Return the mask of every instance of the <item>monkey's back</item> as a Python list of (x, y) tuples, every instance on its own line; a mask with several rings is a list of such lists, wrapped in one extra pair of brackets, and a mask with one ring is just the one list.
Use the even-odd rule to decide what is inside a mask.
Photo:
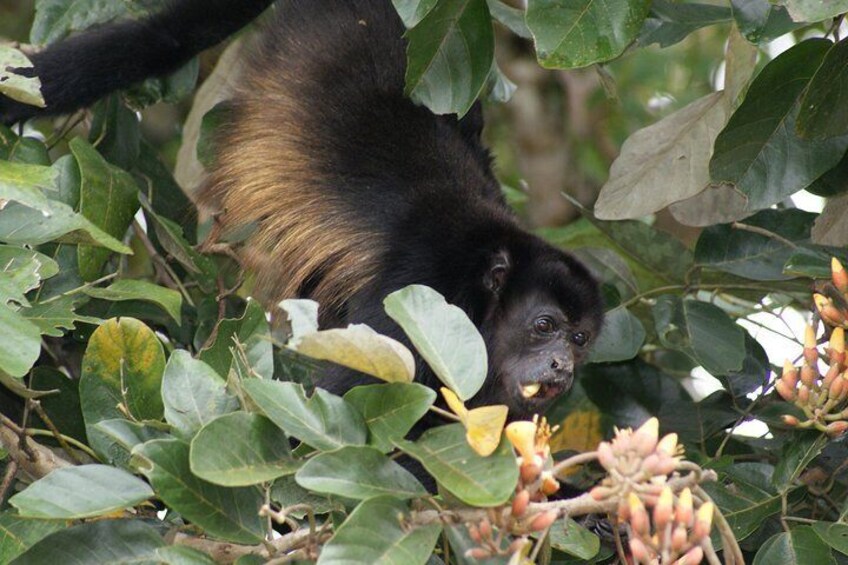
[(469, 214), (483, 201), (500, 209), (500, 197), (489, 167), (488, 153), (462, 134), (455, 117), (436, 116), (404, 97), (405, 49), (404, 28), (389, 0), (281, 0), (256, 49), (249, 56), (234, 101), (231, 126), (223, 133), (216, 167), (200, 201), (219, 211), (225, 226), (256, 226), (248, 246), (248, 259), (257, 272), (257, 289), (270, 300), (305, 294), (332, 310), (339, 308), (353, 295), (370, 284), (381, 270), (387, 249), (422, 226), (410, 226), (410, 219), (433, 213), (443, 237), (450, 237), (452, 223), (464, 229)]

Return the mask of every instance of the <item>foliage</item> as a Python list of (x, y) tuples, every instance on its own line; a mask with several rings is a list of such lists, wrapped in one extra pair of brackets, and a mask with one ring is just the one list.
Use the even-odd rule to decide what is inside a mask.
[[(584, 514), (601, 513), (623, 526), (633, 558), (666, 563), (684, 554), (691, 563), (718, 551), (725, 561), (832, 563), (846, 560), (848, 477), (846, 471), (844, 334), (848, 283), (830, 257), (846, 260), (848, 168), (848, 43), (838, 38), (848, 1), (736, 0), (711, 4), (637, 0), (528, 0), (525, 11), (496, 0), (393, 0), (408, 30), (407, 94), (437, 112), (464, 114), (479, 97), (501, 99), (513, 89), (494, 59), (496, 43), (509, 35), (531, 39), (539, 65), (554, 71), (592, 66), (617, 100), (627, 120), (610, 126), (629, 133), (593, 208), (569, 226), (544, 229), (539, 235), (578, 254), (602, 281), (607, 310), (605, 327), (572, 392), (547, 413), (560, 431), (541, 420), (504, 425), (504, 406), (465, 407), (483, 383), (488, 368), (483, 341), (463, 312), (426, 287), (412, 286), (386, 298), (386, 309), (445, 386), (441, 394), (414, 382), (415, 358), (410, 350), (364, 326), (319, 331), (315, 303), (287, 300), (272, 313), (291, 322), (289, 336), (270, 323), (236, 260), (238, 243), (196, 245), (208, 231), (166, 166), (171, 150), (148, 140), (135, 113), (159, 101), (182, 101), (195, 91), (197, 60), (169, 77), (147, 81), (67, 120), (40, 120), (12, 129), (0, 126), (0, 381), (5, 386), (0, 431), (5, 478), (0, 489), (0, 562), (47, 562), (51, 559), (185, 563), (280, 558), (370, 562), (468, 563), (475, 558), (571, 562), (614, 559), (615, 545), (585, 527)], [(642, 102), (647, 75), (666, 77), (662, 60), (688, 66), (678, 47), (707, 36), (726, 46), (715, 92), (693, 89), (653, 116)], [(31, 42), (51, 43), (90, 26), (155, 12), (164, 1), (37, 0)], [(778, 318), (785, 309), (811, 310), (811, 283), (816, 282), (816, 306), (800, 370), (791, 361), (776, 379), (772, 362), (740, 320)], [(0, 95), (42, 105), (39, 82), (8, 70), (29, 65), (21, 49), (1, 46)], [(337, 396), (311, 386), (311, 377), (327, 363), (343, 364), (385, 381)], [(219, 105), (184, 135), (189, 153), (208, 166)], [(794, 210), (787, 198), (805, 189), (829, 198), (822, 215)], [(687, 387), (697, 366), (718, 379), (712, 395), (692, 394)], [(410, 439), (407, 432), (434, 412), (455, 421)], [(694, 242), (658, 229), (664, 218), (696, 228)], [(435, 495), (406, 467), (417, 463), (440, 489)], [(786, 33), (791, 47), (771, 59), (766, 45)], [(738, 433), (747, 420), (768, 427), (759, 438)], [(591, 493), (554, 501), (562, 483)]]

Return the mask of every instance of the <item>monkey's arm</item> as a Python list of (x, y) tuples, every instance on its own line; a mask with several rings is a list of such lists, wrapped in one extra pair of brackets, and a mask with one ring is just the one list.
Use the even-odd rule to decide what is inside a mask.
[(142, 20), (121, 22), (93, 29), (59, 42), (32, 56), (33, 69), (21, 69), (20, 74), (40, 77), (46, 108), (40, 108), (19, 103), (0, 95), (0, 123), (12, 123), (36, 116), (67, 113), (91, 104), (112, 91), (128, 87), (149, 77), (162, 76), (174, 71), (200, 52), (220, 42), (256, 18), (274, 0), (175, 0), (163, 11)]

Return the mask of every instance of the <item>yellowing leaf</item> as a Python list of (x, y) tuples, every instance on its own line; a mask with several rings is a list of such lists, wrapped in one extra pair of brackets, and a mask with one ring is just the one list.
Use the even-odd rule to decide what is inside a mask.
[(459, 417), (461, 422), (466, 425), (468, 410), (464, 405), (464, 404), (454, 392), (446, 387), (441, 387), (440, 391), (451, 411), (452, 411)]
[(556, 452), (566, 450), (572, 450), (580, 452), (593, 451), (603, 439), (601, 424), (601, 414), (595, 410), (584, 409), (571, 412), (560, 424), (560, 428), (550, 440), (551, 452)]
[(295, 349), (299, 352), (313, 358), (329, 361), (373, 376), (388, 382), (412, 382), (415, 374), (415, 364), (411, 352), (402, 344), (388, 337), (379, 334), (366, 325), (356, 324), (343, 329), (334, 329), (315, 332), (303, 336)]
[(476, 408), (468, 411), (466, 420), (464, 424), (466, 428), (466, 439), (473, 450), (482, 456), (489, 456), (495, 451), (500, 443), (501, 436), (507, 417), (508, 407), (504, 405), (492, 405)]

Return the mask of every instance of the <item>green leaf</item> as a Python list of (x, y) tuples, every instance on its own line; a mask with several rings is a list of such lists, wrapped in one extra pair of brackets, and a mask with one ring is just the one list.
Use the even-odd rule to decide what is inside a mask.
[(797, 22), (817, 22), (835, 17), (848, 11), (848, 0), (782, 0), (780, 3), (784, 4), (793, 20)]
[(848, 555), (848, 524), (827, 522), (820, 521), (812, 525), (814, 531), (827, 545), (843, 554)]
[(46, 521), (23, 518), (9, 511), (0, 513), (0, 563), (9, 563), (16, 557), (47, 536), (60, 530), (65, 529), (65, 525), (56, 521)]
[(141, 322), (132, 318), (109, 319), (94, 331), (90, 339), (83, 358), (80, 385), (81, 406), (91, 447), (110, 462), (120, 455), (112, 452), (112, 439), (102, 436), (93, 426), (103, 420), (126, 417), (119, 406), (127, 410), (135, 420), (160, 420), (164, 413), (161, 391), (162, 377), (165, 365), (164, 351), (160, 342), (152, 330)]
[(688, 299), (682, 300), (676, 296), (664, 295), (659, 297), (652, 313), (661, 343), (665, 346), (682, 352), (690, 356), (712, 374), (723, 374), (741, 369), (746, 354), (745, 347), (745, 332), (740, 326), (736, 325), (724, 311), (709, 303)]
[(246, 486), (266, 482), (296, 471), (300, 463), (292, 459), (286, 436), (268, 419), (262, 415), (243, 412), (236, 412), (218, 417), (204, 426), (191, 441), (190, 464), (193, 473), (200, 478), (221, 486)]
[(817, 432), (808, 431), (801, 433), (793, 434), (783, 446), (782, 452), (775, 467), (772, 484), (779, 492), (784, 492), (793, 487), (794, 481), (798, 479), (809, 464), (821, 451), (827, 443), (827, 437)]
[(155, 528), (139, 520), (120, 519), (95, 521), (77, 525), (57, 532), (44, 538), (12, 562), (15, 565), (55, 563), (86, 563), (102, 565), (113, 565), (150, 562), (154, 560), (155, 551), (166, 545)]
[(93, 287), (86, 287), (83, 293), (97, 299), (112, 301), (139, 300), (152, 303), (162, 308), (179, 326), (181, 319), (180, 315), (182, 304), (182, 295), (178, 291), (140, 280), (122, 279), (105, 288)]
[(0, 199), (19, 203), (29, 207), (41, 210), (49, 209), (50, 203), (44, 192), (52, 192), (56, 190), (56, 184), (58, 177), (58, 168), (39, 165), (34, 165), (4, 161), (0, 161)]
[(433, 370), (437, 377), (463, 400), (469, 399), (481, 389), (487, 375), (487, 355), (485, 343), (473, 323), (461, 309), (446, 302), (443, 296), (431, 288), (421, 285), (410, 285), (387, 296), (384, 301), (386, 313), (401, 326), (418, 352)]
[(159, 439), (171, 439), (170, 435), (161, 429), (148, 424), (143, 424), (119, 418), (103, 420), (94, 425), (94, 429), (100, 434), (107, 437), (112, 443), (111, 450), (120, 449), (123, 453), (121, 460), (128, 461), (133, 448), (148, 441)]
[(37, 77), (26, 77), (16, 73), (15, 70), (33, 67), (32, 63), (19, 49), (6, 45), (0, 45), (0, 94), (17, 101), (42, 108), (46, 106), (41, 90), (41, 80)]
[(610, 362), (627, 360), (636, 357), (645, 341), (646, 332), (640, 320), (626, 308), (618, 307), (605, 313), (601, 332), (591, 350), (589, 356), (589, 362)]
[(225, 319), (218, 324), (218, 330), (215, 341), (208, 347), (199, 352), (199, 359), (207, 363), (215, 369), (222, 377), (227, 378), (234, 361), (231, 349), (235, 347), (237, 341), (243, 348), (250, 366), (258, 375), (270, 379), (273, 375), (273, 350), (270, 335), (269, 325), (262, 307), (256, 300), (250, 300), (241, 318), (235, 319)]
[(353, 499), (363, 500), (381, 495), (390, 495), (396, 498), (412, 498), (426, 495), (427, 492), (411, 473), (374, 448), (367, 446), (347, 446), (334, 451), (322, 453), (308, 460), (305, 465), (298, 470), (295, 476), (297, 483), (308, 490)]
[(807, 139), (820, 140), (848, 134), (848, 91), (845, 87), (848, 82), (848, 40), (842, 40), (830, 48), (810, 81), (800, 105), (800, 110), (796, 124), (797, 133), (802, 137)]
[(514, 490), (518, 477), (518, 469), (512, 449), (506, 439), (502, 439), (501, 446), (491, 455), (484, 458), (473, 451), (466, 440), (464, 427), (460, 424), (452, 424), (427, 430), (415, 443), (403, 440), (394, 440), (395, 445), (409, 455), (421, 462), (427, 471), (449, 492), (467, 504), (486, 507), (499, 505), (508, 500)]
[(702, 486), (719, 507), (728, 523), (737, 541), (742, 541), (760, 528), (766, 520), (780, 512), (781, 508), (781, 499), (780, 495), (764, 491), (749, 484), (734, 484), (731, 488), (718, 483), (712, 483)]
[(27, 307), (29, 302), (24, 294), (38, 287), (42, 280), (52, 277), (59, 272), (58, 264), (47, 256), (32, 250), (23, 247), (0, 245), (0, 305), (6, 305), (10, 300)]
[(272, 500), (284, 508), (288, 508), (298, 505), (306, 505), (298, 509), (292, 509), (288, 514), (298, 520), (308, 515), (305, 506), (310, 508), (314, 514), (325, 514), (335, 511), (344, 511), (344, 505), (328, 497), (311, 492), (298, 485), (293, 475), (282, 477), (274, 482), (270, 494)]
[(200, 551), (187, 546), (172, 545), (157, 549), (155, 552), (155, 562), (167, 565), (214, 565), (217, 563), (210, 556)]
[(470, 109), (487, 82), (494, 56), (494, 40), (492, 26), (486, 0), (441, 0), (406, 34), (407, 45), (406, 94), (426, 106), (436, 114), (456, 113), (461, 117)]
[(506, 4), (500, 0), (486, 0), (492, 17), (503, 25), (515, 34), (525, 39), (531, 39), (532, 35), (525, 21), (525, 12), (523, 9), (515, 8)]
[(73, 330), (77, 321), (92, 324), (99, 325), (102, 321), (101, 319), (76, 313), (77, 308), (88, 301), (84, 297), (72, 295), (54, 297), (48, 302), (35, 304), (28, 308), (23, 308), (19, 312), (23, 317), (37, 326), (42, 334), (54, 337), (60, 337), (64, 335), (66, 330)]
[(753, 565), (770, 565), (778, 563), (782, 565), (836, 565), (837, 561), (833, 558), (830, 548), (816, 533), (812, 527), (804, 525), (792, 528), (789, 532), (783, 532), (776, 534), (767, 540), (759, 549), (753, 560)]
[[(49, 394), (39, 397), (40, 405), (54, 425), (62, 434), (84, 442), (86, 441), (85, 427), (80, 407), (79, 390), (79, 380), (64, 373), (56, 368), (44, 365), (39, 365), (30, 372), (29, 388), (34, 391), (42, 391)], [(44, 429), (50, 428), (37, 413), (29, 416), (34, 419), (33, 427)]]
[(415, 362), (411, 352), (402, 344), (386, 336), (379, 334), (365, 324), (353, 324), (345, 328), (338, 328), (309, 333), (300, 337), (295, 350), (312, 358), (332, 362), (378, 378), (387, 382), (411, 382), (415, 375)]
[(17, 509), (22, 517), (54, 519), (78, 519), (99, 516), (134, 506), (152, 497), (154, 493), (144, 481), (122, 470), (105, 465), (92, 464), (57, 469), (33, 483), (26, 489), (9, 499), (9, 503)]
[(793, 30), (799, 27), (798, 23), (792, 21), (785, 7), (773, 4), (766, 0), (731, 0), (733, 15), (739, 30), (747, 40), (755, 44), (767, 42)]
[(694, 31), (707, 26), (729, 22), (732, 18), (732, 11), (726, 7), (699, 3), (686, 3), (670, 2), (663, 0), (652, 0), (650, 11), (639, 34), (637, 41), (640, 46), (648, 46), (656, 42), (662, 47), (667, 47), (681, 41)]
[(791, 194), (808, 186), (817, 178), (838, 163), (848, 147), (848, 136), (819, 141), (800, 139), (794, 131), (802, 95), (819, 63), (832, 44), (826, 39), (810, 39), (799, 43), (770, 62), (754, 80), (744, 100), (715, 141), (715, 149), (710, 164), (710, 173), (714, 183), (731, 183), (748, 198), (747, 209), (751, 211), (767, 208)]
[(341, 398), (316, 387), (313, 396), (307, 399), (303, 387), (294, 383), (251, 379), (243, 382), (243, 387), (250, 397), (271, 420), (288, 434), (317, 449), (324, 450), (331, 450), (347, 445), (364, 445), (367, 433), (365, 425), (361, 415)]
[(369, 431), (368, 444), (384, 452), (391, 451), (394, 447), (392, 440), (403, 438), (418, 420), (425, 415), (437, 397), (434, 389), (415, 383), (389, 383), (354, 387), (344, 395), (345, 402), (356, 408), (363, 417)]
[(202, 427), (220, 416), (237, 410), (239, 406), (238, 400), (227, 392), (226, 382), (207, 364), (202, 361), (193, 359), (189, 353), (179, 349), (171, 355), (164, 370), (161, 390), (164, 403), (164, 415), (166, 420), (173, 428), (175, 435), (187, 440), (193, 437)]
[[(99, 228), (116, 239), (122, 239), (139, 207), (137, 196), (137, 186), (133, 178), (128, 173), (109, 164), (94, 148), (81, 138), (76, 138), (70, 142), (69, 146), (79, 166), (81, 177), (79, 212)], [(81, 245), (77, 251), (82, 279), (89, 281), (94, 280), (100, 276), (103, 265), (110, 255), (109, 251), (100, 247)]]
[(4, 160), (35, 165), (44, 165), (49, 166), (51, 162), (46, 146), (40, 141), (32, 137), (20, 136), (16, 135), (12, 130), (5, 126), (0, 124), (0, 160)]
[(198, 161), (207, 169), (214, 167), (216, 154), (215, 140), (220, 138), (220, 132), (227, 122), (231, 119), (232, 105), (229, 101), (225, 101), (218, 104), (204, 114), (201, 123), (197, 143), (196, 152)]
[(0, 304), (0, 372), (6, 373), (12, 377), (23, 377), (32, 367), (38, 359), (41, 349), (41, 334), (38, 327), (24, 318), (21, 314), (4, 305)]
[(545, 68), (578, 68), (613, 59), (619, 56), (638, 34), (648, 13), (650, 2), (646, 0), (529, 0), (526, 15), (527, 24), (534, 37), (538, 61)]
[(392, 0), (393, 5), (407, 28), (415, 27), (430, 11), (438, 2), (438, 0)]
[(202, 480), (192, 474), (189, 461), (190, 449), (188, 444), (179, 440), (153, 440), (133, 449), (133, 463), (150, 481), (158, 497), (172, 509), (211, 535), (236, 543), (257, 544), (264, 538), (264, 523), (258, 514), (263, 502), (262, 491), (254, 487), (235, 488), (221, 487)]
[(110, 163), (124, 169), (132, 168), (139, 156), (141, 135), (139, 118), (136, 113), (130, 110), (124, 105), (122, 96), (118, 94), (112, 94), (97, 103), (93, 109), (93, 116), (88, 138), (90, 143), (96, 145), (98, 152)]
[(590, 560), (597, 555), (600, 548), (600, 539), (595, 535), (572, 519), (567, 517), (554, 523), (549, 532), (551, 546), (555, 549), (584, 560)]
[(799, 246), (810, 242), (810, 231), (817, 215), (794, 209), (786, 210), (764, 210), (744, 220), (744, 224), (776, 234), (780, 237), (771, 237), (750, 231), (734, 228), (732, 224), (726, 224), (708, 227), (700, 234), (695, 250), (695, 260), (697, 264), (714, 268), (745, 278), (755, 280), (786, 280), (794, 277), (784, 274), (784, 266), (786, 262)]
[(423, 565), (427, 563), (442, 529), (440, 523), (410, 528), (402, 526), (399, 517), (407, 515), (408, 510), (404, 503), (392, 497), (380, 496), (361, 503), (338, 529), (333, 537), (322, 549), (318, 562), (319, 565), (362, 563), (385, 565), (400, 563), (407, 565)]
[(148, 9), (157, 7), (159, 3), (155, 0), (142, 0), (131, 2), (104, 2), (97, 0), (38, 0), (36, 6), (36, 14), (30, 34), (31, 42), (37, 44), (53, 43), (75, 32), (81, 31), (95, 25), (105, 23), (119, 18), (138, 17), (148, 14)]

